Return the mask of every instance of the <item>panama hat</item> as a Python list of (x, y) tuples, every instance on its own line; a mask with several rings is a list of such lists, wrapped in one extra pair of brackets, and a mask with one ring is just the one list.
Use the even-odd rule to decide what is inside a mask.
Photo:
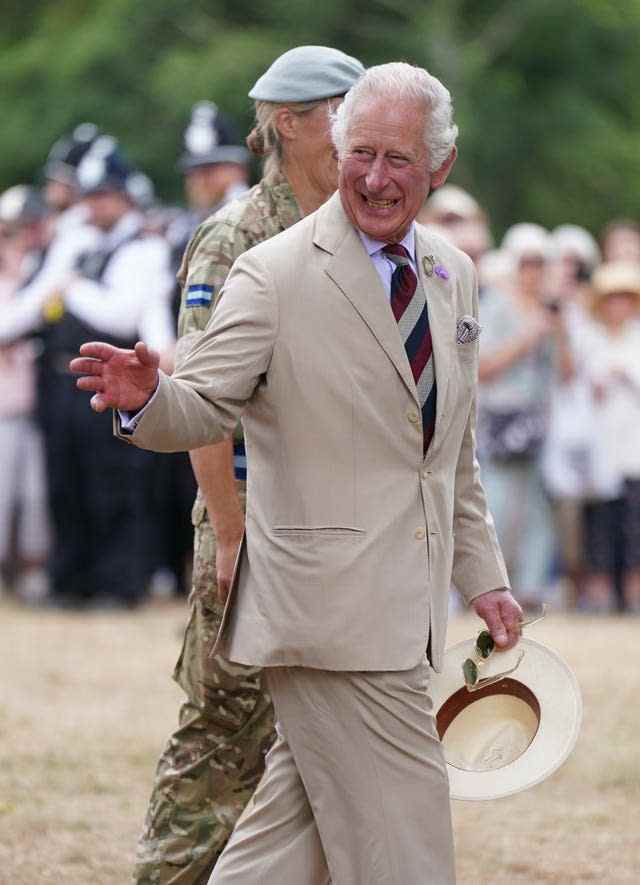
[(634, 297), (636, 303), (640, 305), (640, 269), (634, 263), (622, 261), (602, 263), (594, 273), (591, 280), (592, 295), (591, 306), (592, 311), (597, 314), (602, 305), (603, 300), (613, 294), (626, 293)]
[(477, 643), (473, 638), (457, 644), (446, 650), (442, 673), (433, 674), (432, 694), (438, 729), (447, 765), (451, 798), (473, 800), (494, 799), (514, 794), (541, 782), (555, 771), (569, 756), (577, 740), (582, 716), (582, 705), (580, 691), (574, 675), (565, 662), (555, 651), (529, 638), (521, 638), (516, 647), (507, 651), (496, 650), (482, 665), (483, 681), (491, 682), (491, 677), (511, 670), (505, 677), (471, 692), (467, 687), (462, 669), (466, 660), (473, 657)]

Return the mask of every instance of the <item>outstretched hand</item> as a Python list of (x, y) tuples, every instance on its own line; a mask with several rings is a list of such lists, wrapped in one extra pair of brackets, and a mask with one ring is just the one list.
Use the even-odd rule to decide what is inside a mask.
[(134, 350), (118, 348), (108, 344), (99, 342), (84, 343), (80, 348), (81, 356), (72, 360), (69, 365), (70, 371), (80, 376), (76, 382), (78, 389), (86, 391), (96, 391), (90, 402), (93, 411), (102, 412), (109, 408), (119, 409), (125, 411), (137, 411), (148, 402), (156, 388), (158, 381), (159, 355), (141, 342), (136, 343)]

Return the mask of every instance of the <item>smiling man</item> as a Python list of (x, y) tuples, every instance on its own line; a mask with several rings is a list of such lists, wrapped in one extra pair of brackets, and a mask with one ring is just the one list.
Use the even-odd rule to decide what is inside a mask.
[(156, 356), (141, 342), (129, 353), (101, 344), (87, 344), (72, 365), (81, 388), (96, 391), (92, 407), (121, 409), (119, 435), (139, 446), (163, 450), (190, 449), (228, 436), (242, 414), (249, 462), (246, 533), (217, 647), (233, 663), (263, 666), (276, 711), (278, 738), (267, 758), (266, 773), (211, 876), (212, 885), (253, 885), (258, 882), (376, 885), (453, 882), (454, 860), (446, 770), (429, 693), (429, 666), (440, 668), (445, 640), (448, 592), (452, 579), (503, 648), (517, 643), (521, 611), (512, 597), (478, 472), (474, 439), (475, 386), (477, 367), (477, 291), (471, 261), (413, 221), (429, 190), (443, 183), (455, 158), (455, 136), (449, 92), (425, 70), (397, 62), (368, 69), (337, 110), (332, 128), (340, 165), (339, 191), (325, 205), (280, 235), (246, 252), (234, 265), (209, 326), (170, 379), (158, 372)]
[[(393, 103), (385, 96), (372, 89), (368, 96), (365, 92), (359, 104), (335, 117), (334, 137), (340, 156), (340, 191), (344, 209), (353, 225), (364, 234), (382, 243), (398, 243), (408, 234), (421, 207), (421, 198), (445, 181), (456, 157), (456, 149), (452, 141), (457, 129), (450, 124), (435, 136), (425, 135), (424, 99), (410, 97), (402, 103)], [(434, 85), (434, 100), (437, 93)]]

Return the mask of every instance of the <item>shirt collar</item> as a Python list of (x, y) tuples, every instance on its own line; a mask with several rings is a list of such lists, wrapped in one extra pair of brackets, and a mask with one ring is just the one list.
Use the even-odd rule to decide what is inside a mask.
[[(369, 256), (373, 256), (374, 254), (380, 252), (388, 242), (374, 240), (358, 229), (358, 233)], [(412, 223), (405, 237), (400, 241), (400, 245), (405, 247), (412, 261), (415, 263), (415, 224)]]

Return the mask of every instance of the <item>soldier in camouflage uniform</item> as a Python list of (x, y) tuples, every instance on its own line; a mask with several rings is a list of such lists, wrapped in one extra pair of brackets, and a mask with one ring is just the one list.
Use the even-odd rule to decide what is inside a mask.
[[(232, 664), (220, 656), (208, 655), (220, 625), (223, 607), (216, 587), (228, 588), (230, 574), (221, 577), (221, 540), (216, 564), (216, 531), (220, 535), (225, 506), (232, 509), (231, 444), (222, 443), (191, 454), (199, 485), (207, 490), (207, 499), (200, 488), (192, 511), (195, 530), (193, 587), (190, 597), (190, 615), (174, 678), (188, 696), (180, 711), (179, 725), (159, 760), (143, 833), (140, 838), (134, 880), (139, 885), (204, 885), (239, 816), (263, 774), (264, 757), (274, 738), (274, 713), (259, 669)], [(183, 288), (176, 362), (185, 354), (206, 326), (217, 297), (234, 261), (246, 250), (289, 227), (328, 198), (337, 185), (337, 169), (328, 128), (329, 100), (343, 95), (364, 71), (360, 63), (336, 50), (320, 47), (299, 47), (278, 58), (249, 94), (256, 100), (257, 125), (247, 142), (255, 152), (266, 156), (264, 179), (247, 194), (223, 208), (198, 228), (187, 249), (178, 277)], [(240, 428), (232, 445), (237, 497), (244, 504), (246, 465)], [(204, 461), (213, 458), (206, 471)]]

